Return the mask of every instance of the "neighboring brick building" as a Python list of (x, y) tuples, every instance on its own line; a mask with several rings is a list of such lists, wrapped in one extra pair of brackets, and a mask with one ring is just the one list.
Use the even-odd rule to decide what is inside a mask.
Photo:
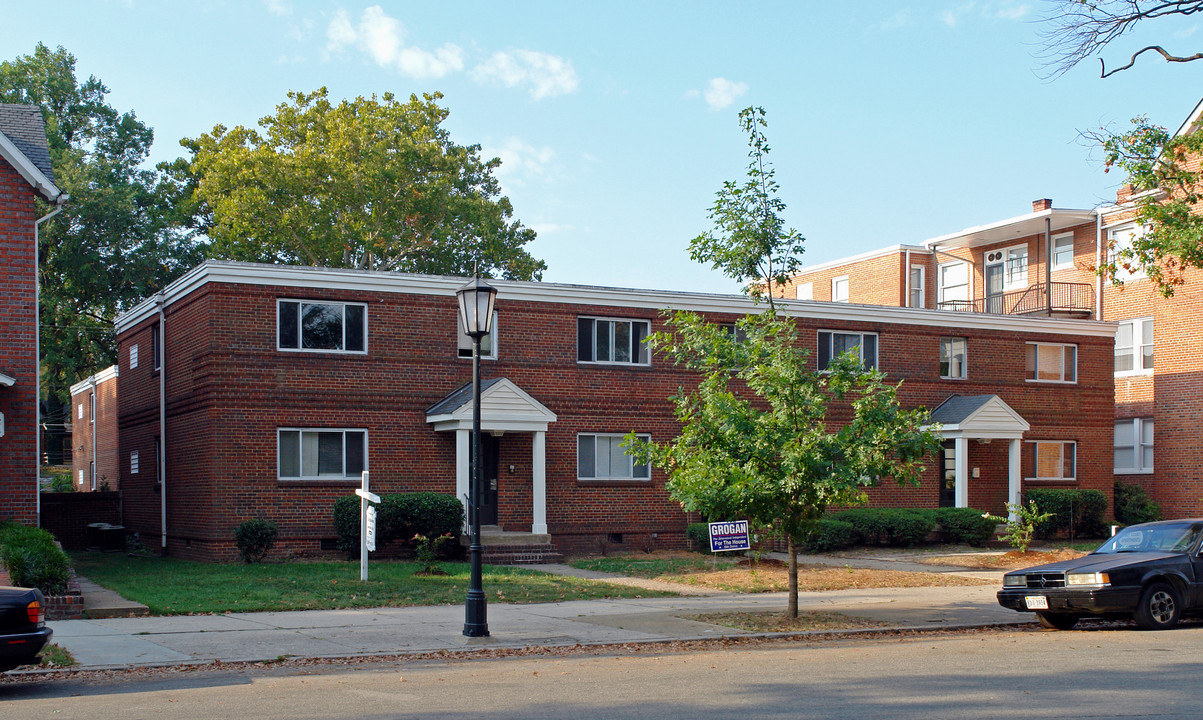
[(54, 184), (41, 111), (33, 106), (0, 104), (0, 521), (11, 519), (29, 525), (37, 524), (39, 512), (38, 403), (37, 225), (40, 213), (37, 198), (58, 206), (68, 199)]
[(114, 365), (72, 386), (70, 412), (73, 479), (76, 491), (119, 490), (119, 471), (117, 453), (117, 366)]
[[(315, 552), (333, 545), (332, 504), (357, 486), (359, 471), (371, 468), (373, 492), (434, 490), (463, 496), (467, 491), (470, 403), (463, 389), (471, 374), (453, 295), (464, 279), (208, 261), (118, 319), (119, 470), (126, 527), (174, 555), (210, 559), (233, 558), (232, 530), (244, 519), (263, 516), (280, 523), (282, 551)], [(617, 446), (629, 430), (667, 440), (679, 431), (669, 396), (696, 378), (642, 349), (641, 338), (663, 328), (661, 312), (666, 307), (699, 311), (726, 323), (757, 309), (744, 297), (497, 281), (497, 328), (484, 369), (482, 409), (488, 484), (484, 523), (507, 531), (548, 535), (561, 552), (596, 550), (601, 543), (683, 546), (686, 515), (665, 491), (662, 471), (633, 465)], [(1069, 482), (1110, 492), (1113, 325), (1075, 319), (1040, 319), (813, 302), (786, 302), (817, 362), (828, 353), (853, 346), (901, 386), (902, 404), (935, 408), (957, 457), (933, 458), (920, 487), (880, 486), (869, 491), (874, 504), (893, 506), (969, 505), (997, 513), (1024, 485)], [(955, 379), (939, 361), (941, 346), (967, 347), (972, 375)], [(1021, 481), (1023, 465), (1047, 467), (1053, 450), (1066, 455), (1056, 477)], [(1025, 377), (1025, 356), (1035, 350), (1049, 363), (1039, 378)]]
[[(1141, 276), (1124, 275), (1122, 287), (1103, 282), (1094, 272), (1105, 256), (1143, 231), (1132, 221), (1137, 209), (1128, 189), (1119, 191), (1116, 204), (1089, 210), (1054, 209), (1050, 200), (1035, 200), (1032, 213), (932, 239), (914, 246), (899, 245), (810, 268), (776, 291), (780, 296), (833, 300), (832, 288), (839, 288), (847, 300), (893, 306), (932, 307), (975, 313), (1033, 316), (1088, 317), (1118, 324), (1114, 358), (1106, 364), (1115, 380), (1112, 470), (1115, 478), (1143, 485), (1171, 516), (1203, 516), (1203, 349), (1203, 270), (1188, 270), (1172, 298), (1162, 298), (1152, 282)], [(1201, 101), (1176, 133), (1195, 132), (1203, 112)], [(970, 378), (983, 370), (968, 362)]]

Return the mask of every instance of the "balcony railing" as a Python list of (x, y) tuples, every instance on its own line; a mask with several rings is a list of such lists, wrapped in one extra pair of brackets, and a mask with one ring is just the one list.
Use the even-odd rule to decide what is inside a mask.
[(1039, 283), (1026, 288), (989, 297), (965, 301), (946, 301), (938, 305), (938, 309), (980, 313), (1016, 315), (1041, 314), (1050, 313), (1060, 315), (1088, 316), (1094, 313), (1094, 287), (1085, 283)]

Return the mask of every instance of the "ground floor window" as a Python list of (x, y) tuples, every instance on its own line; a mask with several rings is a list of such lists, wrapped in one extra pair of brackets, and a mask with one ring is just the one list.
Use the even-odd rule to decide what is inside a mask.
[[(647, 463), (639, 464), (621, 447), (626, 435), (620, 434), (579, 434), (578, 439), (578, 479), (628, 479), (645, 480), (650, 479), (650, 467)], [(651, 435), (637, 435), (642, 440), (650, 440)]]
[(821, 330), (818, 335), (817, 369), (822, 370), (827, 369), (833, 359), (846, 352), (852, 352), (857, 355), (866, 369), (875, 369), (877, 365), (877, 342), (878, 338), (876, 333), (845, 332)]
[(278, 432), (278, 470), (280, 479), (299, 479), (358, 478), (367, 467), (367, 432), (361, 429), (318, 429), (280, 428)]
[(1058, 441), (1040, 440), (1027, 442), (1028, 450), (1025, 459), (1025, 478), (1029, 480), (1076, 480), (1076, 441)]

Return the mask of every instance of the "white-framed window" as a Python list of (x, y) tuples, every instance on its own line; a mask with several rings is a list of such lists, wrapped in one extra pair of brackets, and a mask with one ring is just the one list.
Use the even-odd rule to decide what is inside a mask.
[(152, 344), (153, 370), (158, 371), (161, 367), (162, 357), (161, 352), (161, 344), (160, 325), (157, 323), (152, 326)]
[(925, 267), (921, 265), (911, 265), (909, 269), (909, 288), (908, 307), (923, 308), (925, 305)]
[(366, 353), (367, 333), (367, 305), (363, 303), (351, 303), (324, 301), (278, 300), (278, 349), (284, 351)]
[(1052, 237), (1053, 247), (1053, 270), (1070, 269), (1074, 267), (1074, 237), (1072, 233), (1068, 233)]
[(1052, 480), (1071, 481), (1076, 479), (1076, 441), (1035, 440), (1024, 442), (1028, 447), (1024, 470), (1025, 480)]
[(852, 351), (858, 355), (863, 365), (867, 368), (872, 369), (877, 367), (877, 354), (878, 338), (876, 333), (867, 333), (830, 330), (819, 330), (818, 335), (817, 370), (826, 370), (833, 359), (846, 352)]
[(1152, 473), (1154, 469), (1154, 418), (1130, 418), (1114, 422), (1114, 473), (1119, 474), (1145, 474)]
[(139, 362), (139, 347), (137, 344), (133, 344), (130, 348), (129, 353), (129, 365), (130, 369), (137, 369)]
[(1022, 289), (1027, 287), (1028, 249), (1027, 244), (989, 252), (985, 257), (987, 265), (1003, 264), (1003, 290), (1009, 290)]
[(968, 263), (964, 262), (942, 263), (938, 268), (938, 308), (948, 304), (957, 305), (969, 302), (969, 280)]
[(650, 321), (612, 318), (588, 317), (578, 317), (578, 362), (591, 363), (650, 365), (650, 353), (645, 341), (650, 331)]
[[(1118, 253), (1131, 247), (1134, 241), (1142, 237), (1147, 231), (1146, 226), (1135, 224), (1127, 224), (1109, 230), (1109, 259), (1114, 262)], [(1133, 267), (1130, 271), (1117, 263), (1115, 278), (1121, 281), (1138, 280), (1148, 276), (1141, 267)]]
[(81, 402), (78, 406), (78, 420), (83, 420), (84, 416), (84, 403)]
[(1068, 344), (1029, 342), (1026, 345), (1026, 380), (1032, 382), (1047, 382), (1076, 383), (1076, 371), (1077, 349), (1076, 345)]
[(964, 379), (966, 375), (967, 342), (965, 338), (959, 337), (946, 337), (940, 339), (940, 372), (941, 378), (950, 379)]
[(849, 280), (848, 276), (832, 277), (831, 284), (831, 301), (849, 303)]
[(796, 299), (801, 300), (813, 300), (813, 282), (806, 283), (800, 284), (795, 287), (796, 295)]
[(1153, 318), (1139, 318), (1119, 322), (1115, 342), (1115, 365), (1114, 370), (1116, 375), (1133, 374), (1152, 372), (1154, 365)]
[[(490, 327), (490, 333), (481, 337), (481, 358), (495, 360), (497, 356), (496, 349), (497, 345), (496, 338), (498, 331), (498, 316), (495, 309)], [(457, 322), (458, 333), (457, 346), (457, 357), (471, 359), (473, 354), (473, 340), (464, 330), (462, 322)]]
[[(578, 479), (587, 480), (649, 480), (651, 475), (650, 465), (636, 463), (633, 457), (626, 453), (622, 445), (626, 435), (604, 433), (600, 434), (578, 434)], [(649, 442), (652, 436), (640, 434), (638, 438)]]
[(96, 420), (96, 396), (94, 391), (93, 393), (89, 395), (90, 421), (94, 423)]
[(135, 450), (136, 451), (131, 451), (130, 458), (130, 470), (131, 474), (139, 474), (140, 468), (140, 463), (139, 452)]
[(368, 443), (366, 429), (278, 428), (278, 478), (286, 479), (358, 479), (363, 471), (368, 469), (367, 460)]
[(77, 474), (78, 478), (78, 483), (80, 486), (84, 486), (85, 479), (84, 475), (85, 471), (83, 469), (79, 469)]

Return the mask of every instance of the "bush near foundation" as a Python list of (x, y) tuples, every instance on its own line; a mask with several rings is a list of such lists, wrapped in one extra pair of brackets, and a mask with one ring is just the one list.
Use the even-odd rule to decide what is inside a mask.
[(234, 531), (235, 544), (245, 562), (249, 564), (263, 560), (274, 545), (278, 536), (278, 526), (273, 521), (261, 519), (253, 519), (242, 522)]
[(38, 588), (45, 595), (60, 595), (66, 593), (71, 574), (70, 562), (67, 556), (56, 543), (53, 535), (44, 529), (24, 526), (10, 522), (0, 523), (0, 562), (8, 572), (10, 580), (14, 586)]
[(1147, 492), (1141, 486), (1127, 483), (1117, 480), (1114, 484), (1114, 508), (1115, 518), (1118, 523), (1125, 525), (1130, 525), (1155, 521), (1163, 519), (1163, 514), (1159, 505), (1151, 499)]
[(836, 517), (823, 517), (810, 535), (802, 545), (803, 549), (813, 552), (824, 552), (842, 549), (862, 544), (862, 535), (854, 524), (841, 520)]
[(1089, 489), (1052, 488), (1054, 489), (1030, 489), (1025, 492), (1025, 500), (1036, 502), (1041, 511), (1055, 513), (1053, 517), (1039, 524), (1036, 528), (1037, 537), (1045, 539), (1061, 534), (1071, 537), (1101, 537), (1107, 535), (1107, 528), (1104, 517), (1108, 505), (1106, 497), (1101, 491)]
[(944, 532), (948, 542), (968, 544), (977, 547), (983, 546), (994, 538), (998, 523), (995, 519), (984, 516), (983, 512), (972, 508), (959, 508), (946, 507), (922, 510), (933, 518)]
[[(416, 535), (439, 537), (450, 534), (456, 541), (444, 543), (447, 552), (453, 552), (457, 546), (464, 520), (463, 502), (451, 495), (428, 492), (384, 494), (377, 508), (377, 548), (397, 539), (408, 541)], [(334, 504), (333, 513), (339, 548), (353, 558), (359, 556), (360, 544), (360, 497), (352, 495), (341, 498)]]
[(859, 532), (865, 544), (893, 546), (910, 546), (923, 543), (936, 526), (936, 520), (921, 510), (893, 508), (857, 508), (836, 513), (832, 518), (851, 524)]

